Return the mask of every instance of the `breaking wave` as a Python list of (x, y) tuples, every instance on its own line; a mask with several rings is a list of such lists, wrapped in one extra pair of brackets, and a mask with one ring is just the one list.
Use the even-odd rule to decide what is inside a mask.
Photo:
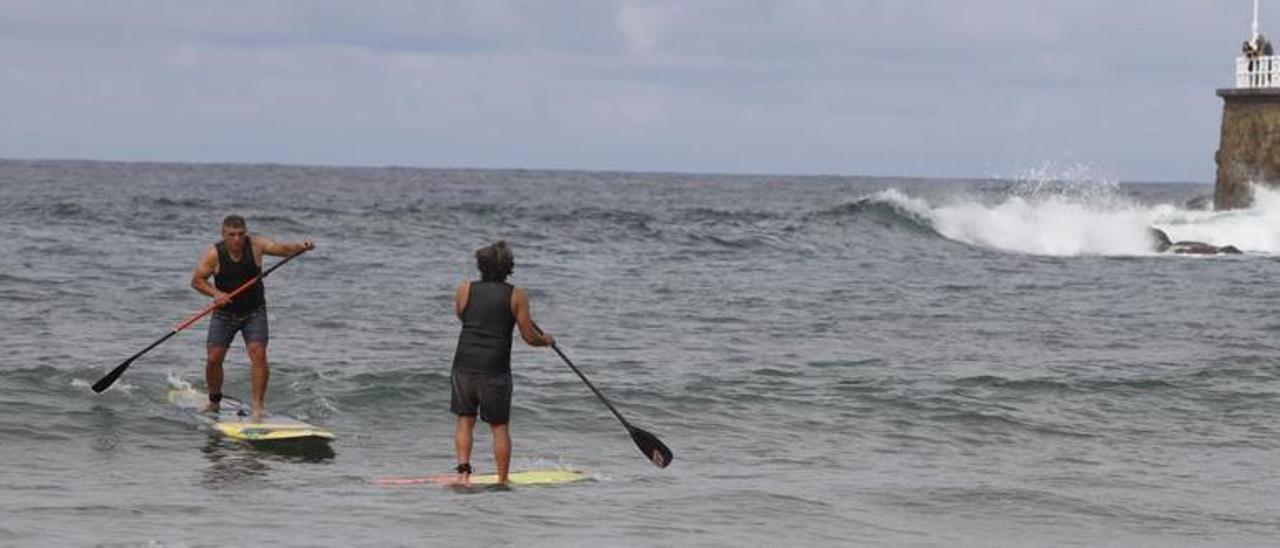
[(1252, 208), (1227, 211), (1192, 210), (1170, 203), (1145, 204), (1123, 193), (1117, 185), (1035, 185), (1032, 189), (1025, 185), (1015, 185), (992, 196), (980, 197), (969, 195), (934, 201), (908, 195), (896, 189), (885, 190), (855, 202), (824, 211), (819, 215), (864, 219), (885, 227), (938, 235), (960, 243), (1009, 252), (1051, 256), (1138, 256), (1155, 254), (1148, 228), (1162, 229), (1173, 241), (1199, 241), (1218, 246), (1233, 245), (1247, 253), (1280, 253), (1280, 191), (1257, 187)]

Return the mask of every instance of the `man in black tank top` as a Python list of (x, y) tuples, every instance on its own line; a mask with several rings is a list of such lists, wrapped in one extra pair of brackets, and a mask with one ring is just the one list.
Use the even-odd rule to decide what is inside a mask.
[(214, 299), (219, 308), (211, 316), (207, 341), (206, 381), (210, 402), (204, 411), (217, 411), (222, 397), (223, 372), (222, 363), (236, 332), (242, 333), (251, 362), (251, 397), (252, 421), (260, 421), (265, 411), (265, 396), (269, 375), (266, 351), (268, 340), (268, 327), (264, 288), (261, 281), (232, 300), (227, 295), (262, 272), (263, 255), (290, 256), (315, 248), (311, 241), (278, 243), (262, 236), (248, 237), (245, 219), (231, 214), (222, 222), (222, 240), (207, 249), (202, 255), (193, 274), (191, 284), (195, 290)]
[(463, 324), (453, 362), (451, 377), (452, 390), (451, 410), (457, 417), (455, 436), (459, 481), (467, 482), (471, 471), (472, 432), (478, 416), (490, 425), (494, 440), (493, 444), (499, 483), (507, 483), (511, 451), (511, 442), (508, 428), (512, 390), (510, 355), (514, 328), (518, 326), (524, 342), (534, 346), (550, 346), (556, 341), (550, 334), (541, 332), (533, 326), (527, 293), (505, 282), (513, 269), (513, 254), (504, 240), (478, 250), (475, 254), (481, 277), (480, 281), (466, 281), (458, 286), (455, 298), (455, 312)]

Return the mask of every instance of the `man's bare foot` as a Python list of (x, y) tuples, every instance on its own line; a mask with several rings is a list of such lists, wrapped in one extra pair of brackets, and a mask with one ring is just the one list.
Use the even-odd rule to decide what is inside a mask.
[(202, 413), (211, 413), (215, 414), (220, 412), (220, 403), (210, 402), (199, 411)]
[(252, 409), (250, 416), (251, 423), (261, 423), (263, 418), (265, 415), (265, 410), (259, 407)]

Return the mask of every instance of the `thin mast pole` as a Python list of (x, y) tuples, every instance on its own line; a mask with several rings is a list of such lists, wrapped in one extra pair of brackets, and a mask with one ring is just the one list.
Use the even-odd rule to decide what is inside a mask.
[(1259, 0), (1254, 0), (1253, 5), (1252, 35), (1252, 40), (1256, 42), (1259, 35)]

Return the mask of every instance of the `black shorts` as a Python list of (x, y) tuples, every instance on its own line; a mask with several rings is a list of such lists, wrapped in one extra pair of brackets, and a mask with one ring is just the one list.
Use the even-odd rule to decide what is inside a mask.
[(245, 343), (259, 343), (267, 345), (269, 338), (268, 316), (266, 306), (262, 305), (244, 314), (238, 314), (220, 309), (214, 312), (209, 322), (206, 346), (212, 347), (229, 348), (237, 332), (241, 333)]
[(452, 381), (451, 411), (455, 414), (465, 416), (474, 416), (479, 415), (481, 419), (490, 424), (504, 424), (509, 422), (513, 384), (510, 373), (494, 375), (462, 371), (454, 368), (451, 375)]

